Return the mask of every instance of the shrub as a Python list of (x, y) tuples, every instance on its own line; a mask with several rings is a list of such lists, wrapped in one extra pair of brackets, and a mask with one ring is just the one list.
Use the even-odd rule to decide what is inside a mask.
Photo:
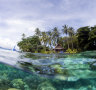
[(71, 50), (70, 48), (66, 50), (66, 53), (77, 53), (77, 49), (75, 49)]

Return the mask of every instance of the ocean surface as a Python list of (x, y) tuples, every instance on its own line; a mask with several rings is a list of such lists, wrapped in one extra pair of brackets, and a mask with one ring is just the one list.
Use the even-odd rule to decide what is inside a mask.
[(96, 51), (89, 51), (83, 52), (76, 54), (52, 54), (30, 53), (24, 52), (26, 53), (21, 52), (17, 52), (9, 50), (6, 50), (0, 49), (0, 90), (96, 90)]

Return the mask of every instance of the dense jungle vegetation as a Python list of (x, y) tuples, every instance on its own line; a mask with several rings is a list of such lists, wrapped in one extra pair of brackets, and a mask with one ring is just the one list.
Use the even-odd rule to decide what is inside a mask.
[(42, 53), (46, 53), (48, 50), (49, 54), (51, 52), (53, 52), (53, 48), (58, 44), (59, 44), (63, 47), (65, 51), (71, 53), (71, 52), (75, 52), (75, 53), (77, 52), (89, 50), (96, 50), (96, 26), (92, 27), (87, 26), (83, 27), (78, 28), (80, 29), (74, 30), (74, 28), (72, 27), (67, 26), (69, 25), (64, 25), (61, 30), (56, 27), (51, 30), (47, 30), (43, 31), (38, 28), (35, 29), (35, 34), (32, 36), (26, 37), (26, 35), (24, 34), (22, 34), (22, 40), (19, 42), (18, 43), (19, 48), (23, 51), (26, 52), (33, 52), (38, 53), (38, 52)]

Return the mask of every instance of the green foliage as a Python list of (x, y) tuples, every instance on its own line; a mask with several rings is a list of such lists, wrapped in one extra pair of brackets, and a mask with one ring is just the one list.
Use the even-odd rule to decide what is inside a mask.
[(78, 29), (77, 31), (77, 35), (79, 48), (81, 48), (83, 50), (88, 50), (89, 46), (89, 41), (88, 41), (90, 29), (87, 25), (87, 27), (83, 27)]
[[(61, 34), (57, 27), (55, 27), (52, 31), (48, 30), (50, 31), (45, 31), (41, 32), (38, 27), (37, 29), (36, 27), (35, 31), (35, 35), (37, 36), (33, 36), (25, 38), (25, 34), (22, 35), (22, 41), (19, 42), (18, 45), (21, 50), (25, 52), (43, 53), (51, 53), (48, 51), (52, 51), (53, 50), (53, 46), (55, 46), (59, 44), (65, 49), (63, 50), (67, 50), (68, 52), (74, 52), (72, 53), (76, 52), (73, 50), (75, 49), (79, 51), (91, 50), (95, 50), (96, 48), (96, 26), (92, 27), (86, 26), (87, 27), (82, 27), (77, 30), (77, 32), (74, 32), (76, 31), (72, 28), (74, 27), (69, 27), (68, 25), (64, 25), (62, 31), (61, 29)], [(71, 48), (71, 51), (70, 50)]]
[(60, 34), (58, 28), (56, 26), (53, 30), (53, 46), (56, 46), (58, 42)]
[(66, 53), (77, 53), (77, 49), (75, 49), (71, 50), (70, 48), (66, 50)]
[(47, 52), (47, 50), (46, 52), (43, 48), (40, 53), (42, 53), (46, 54)]
[(40, 44), (41, 46), (41, 44), (38, 36), (31, 36), (33, 37), (28, 37), (19, 42), (18, 45), (21, 50), (27, 52), (35, 52), (37, 50), (38, 52), (41, 47)]
[(42, 49), (40, 53), (47, 54), (51, 54), (56, 52), (53, 50), (47, 51), (43, 50)]
[(38, 27), (37, 29), (36, 27), (35, 31), (35, 35), (39, 37), (40, 35), (41, 37), (41, 32)]
[(86, 26), (88, 27), (83, 27), (78, 29), (77, 33), (78, 39), (78, 45), (81, 50), (96, 50), (96, 26), (92, 27), (90, 27)]
[(94, 51), (96, 48), (96, 26), (92, 27), (91, 28), (91, 32), (89, 34), (89, 39), (91, 50), (93, 49)]

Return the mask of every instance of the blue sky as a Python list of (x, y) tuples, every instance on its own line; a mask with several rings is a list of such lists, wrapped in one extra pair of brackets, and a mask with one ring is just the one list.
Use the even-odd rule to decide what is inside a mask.
[(76, 29), (83, 26), (88, 26), (86, 25), (92, 26), (96, 25), (96, 0), (0, 0), (0, 46), (11, 48), (12, 47), (20, 40), (22, 33), (25, 33), (27, 36), (35, 34), (34, 33), (35, 28), (39, 27), (42, 30), (46, 30), (51, 29), (56, 26), (59, 28), (62, 28), (63, 25), (66, 24), (75, 28)]

